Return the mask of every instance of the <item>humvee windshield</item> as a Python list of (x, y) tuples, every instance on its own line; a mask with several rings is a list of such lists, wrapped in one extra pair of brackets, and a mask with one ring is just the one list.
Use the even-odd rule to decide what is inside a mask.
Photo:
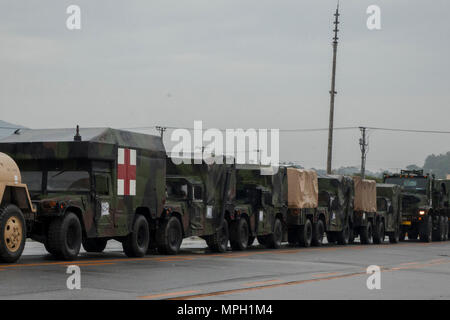
[(418, 193), (426, 193), (427, 181), (427, 179), (423, 177), (390, 177), (385, 179), (385, 183), (391, 184), (395, 184), (401, 186), (407, 191)]

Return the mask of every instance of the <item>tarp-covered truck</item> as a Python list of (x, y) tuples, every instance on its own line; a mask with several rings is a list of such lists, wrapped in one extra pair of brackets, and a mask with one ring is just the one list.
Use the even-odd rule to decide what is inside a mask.
[(377, 207), (377, 198), (376, 181), (372, 180), (363, 179), (360, 177), (357, 176), (353, 177), (355, 193), (354, 199), (353, 230), (355, 237), (358, 233), (362, 244), (369, 244), (374, 242), (379, 243), (385, 237), (384, 228), (384, 224), (380, 219), (376, 219)]
[(27, 235), (27, 222), (32, 221), (35, 213), (35, 210), (32, 204), (27, 187), (21, 180), (21, 174), (17, 165), (11, 157), (3, 153), (0, 153), (0, 245), (0, 262), (14, 262), (18, 260), (23, 252)]
[(19, 130), (14, 134), (0, 141), (0, 151), (7, 153), (16, 161), (22, 172), (22, 179), (28, 186), (33, 204), (38, 208), (35, 217), (28, 222), (28, 233), (31, 238), (43, 243), (48, 251), (59, 258), (69, 260), (76, 258), (82, 243), (87, 252), (102, 252), (110, 238), (121, 242), (125, 253), (129, 256), (143, 256), (148, 249), (150, 229), (157, 229), (163, 208), (165, 185), (166, 152), (160, 137), (107, 128), (66, 129)]
[[(194, 163), (194, 159), (174, 159), (168, 156), (167, 163), (166, 192), (167, 196), (162, 215), (163, 222), (155, 233), (158, 252), (168, 254), (176, 254), (179, 250), (183, 238), (193, 236), (202, 237), (213, 251), (222, 252), (226, 251), (229, 238), (229, 227), (225, 215), (225, 207), (231, 197), (230, 182), (233, 166), (224, 164), (208, 164), (203, 161), (198, 164)], [(188, 163), (178, 163), (182, 160)]]
[(329, 221), (327, 221), (327, 230), (326, 228), (327, 239), (329, 243), (333, 243), (337, 242), (344, 245), (352, 242), (354, 237), (353, 232), (353, 216), (354, 194), (354, 183), (351, 177), (334, 175), (328, 175), (324, 176), (319, 176), (319, 198), (320, 206), (326, 206), (328, 203), (329, 213)]
[(326, 192), (319, 193), (319, 180), (316, 172), (312, 170), (308, 170), (292, 168), (287, 168), (287, 201), (288, 211), (287, 215), (288, 237), (288, 242), (293, 245), (298, 245), (306, 247), (313, 245), (318, 246), (322, 245), (325, 232), (329, 229), (330, 215), (329, 206), (330, 202), (329, 194)]
[[(380, 221), (383, 223), (385, 234), (388, 236), (391, 243), (398, 243), (400, 237), (402, 202), (401, 189), (398, 185), (390, 184), (376, 184), (377, 200), (377, 206), (376, 221)], [(380, 237), (380, 243), (385, 239)]]

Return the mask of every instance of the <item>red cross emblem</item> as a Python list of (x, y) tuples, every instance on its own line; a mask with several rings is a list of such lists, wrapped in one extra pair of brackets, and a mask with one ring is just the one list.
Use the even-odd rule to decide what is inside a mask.
[(124, 148), (118, 148), (118, 152), (117, 183), (117, 195), (136, 195), (136, 150)]

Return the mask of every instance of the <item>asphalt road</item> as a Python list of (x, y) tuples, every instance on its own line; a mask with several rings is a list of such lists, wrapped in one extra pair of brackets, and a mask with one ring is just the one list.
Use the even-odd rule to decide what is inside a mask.
[[(133, 259), (124, 256), (119, 243), (111, 241), (103, 254), (82, 253), (77, 261), (65, 262), (53, 260), (40, 243), (28, 242), (23, 256), (17, 264), (0, 264), (0, 299), (212, 299), (259, 299), (263, 300), (284, 299), (450, 299), (450, 241), (444, 242), (423, 243), (406, 241), (399, 244), (365, 245), (354, 244), (348, 246), (328, 245), (318, 248), (291, 248), (287, 246), (277, 250), (270, 250), (257, 246), (245, 252), (209, 253), (203, 241), (186, 239), (181, 253), (176, 256), (149, 255), (143, 258)], [(79, 266), (81, 273), (80, 279), (81, 289), (67, 289), (67, 279), (72, 275), (65, 272), (70, 264)], [(366, 283), (370, 275), (365, 272), (370, 265), (380, 266), (380, 289), (369, 290)]]

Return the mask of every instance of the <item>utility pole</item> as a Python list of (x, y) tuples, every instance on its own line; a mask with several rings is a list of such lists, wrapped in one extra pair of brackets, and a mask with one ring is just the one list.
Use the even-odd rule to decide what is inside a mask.
[(167, 128), (166, 127), (156, 126), (156, 130), (160, 132), (161, 139), (163, 138), (164, 132), (165, 132)]
[(334, 112), (334, 104), (336, 91), (335, 90), (336, 61), (338, 41), (338, 34), (339, 28), (338, 30), (339, 18), (339, 0), (338, 2), (336, 10), (334, 15), (335, 17), (334, 26), (335, 24), (334, 30), (333, 44), (333, 59), (332, 74), (330, 96), (330, 106), (329, 125), (328, 142), (327, 165), (327, 174), (332, 174), (332, 148), (333, 144)]
[(367, 128), (365, 127), (360, 127), (361, 132), (362, 136), (359, 141), (361, 152), (361, 175), (362, 179), (365, 179), (365, 169), (366, 157), (368, 150), (368, 143), (366, 139), (366, 132)]

